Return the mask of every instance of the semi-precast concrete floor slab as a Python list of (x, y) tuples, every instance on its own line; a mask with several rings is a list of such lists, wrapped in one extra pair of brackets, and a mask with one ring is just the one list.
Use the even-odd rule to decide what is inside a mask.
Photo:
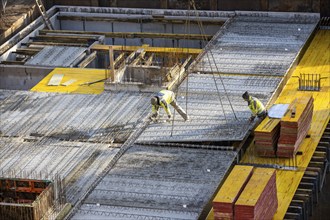
[(53, 175), (58, 174), (65, 182), (66, 197), (70, 203), (75, 204), (90, 187), (106, 167), (120, 148), (112, 148), (112, 142), (124, 142), (133, 131), (135, 127), (149, 112), (149, 106), (150, 94), (116, 93), (104, 93), (100, 95), (80, 95), (15, 91), (0, 90), (0, 155), (0, 177), (21, 178), (32, 178), (51, 179)]
[(205, 49), (206, 51), (196, 65), (193, 71), (249, 74), (272, 75), (283, 76), (286, 72), (302, 47), (316, 26), (318, 21), (316, 14), (298, 14), (296, 15), (280, 14), (257, 13), (257, 16), (251, 15), (240, 15), (228, 20), (224, 26), (223, 25), (214, 38)]
[(56, 67), (60, 66), (65, 67), (75, 66), (78, 62), (80, 62), (85, 54), (84, 53), (87, 48), (79, 47), (57, 46), (46, 46), (38, 53), (25, 63), (28, 65), (45, 66), (51, 66)]
[(152, 145), (148, 146), (134, 145), (119, 160), (110, 172), (107, 173), (102, 180), (74, 213), (72, 219), (186, 219), (196, 219), (213, 194), (235, 158), (236, 153), (232, 151), (211, 150), (207, 148), (193, 149)]
[[(242, 99), (242, 95), (245, 91), (249, 91), (251, 95), (256, 97), (266, 104), (282, 78), (278, 77), (252, 76), (224, 75), (198, 74), (189, 74), (188, 78), (181, 84), (177, 96), (177, 100), (180, 106), (187, 111), (191, 121), (185, 122), (177, 112), (174, 115), (174, 121), (167, 123), (155, 123), (150, 125), (143, 133), (138, 140), (138, 142), (152, 142), (156, 141), (167, 142), (186, 142), (213, 141), (236, 140), (242, 140), (248, 131), (249, 125), (248, 120), (250, 113), (246, 102)], [(160, 111), (164, 116), (164, 111)]]
[(120, 149), (116, 148), (109, 148), (108, 144), (91, 143), (81, 142), (69, 142), (51, 139), (24, 138), (0, 137), (0, 176), (6, 178), (42, 179), (51, 180), (55, 175), (59, 175), (61, 179), (65, 180), (65, 188), (68, 202), (74, 204), (95, 180), (105, 167), (107, 163), (116, 153)]
[(138, 121), (144, 117), (149, 111), (149, 106), (150, 94), (136, 94), (127, 92), (117, 93), (104, 93), (100, 95), (88, 95), (66, 94), (26, 92), (19, 91), (12, 95), (8, 95), (6, 90), (0, 92), (5, 99), (0, 100), (1, 107), (0, 116), (0, 130), (2, 135), (11, 136), (39, 136), (65, 140), (82, 141), (86, 141), (102, 143), (109, 143), (117, 140), (123, 142), (130, 134)]

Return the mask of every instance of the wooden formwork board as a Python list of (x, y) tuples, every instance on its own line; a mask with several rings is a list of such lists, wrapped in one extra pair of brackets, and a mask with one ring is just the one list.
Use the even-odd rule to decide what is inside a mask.
[(253, 166), (246, 166), (236, 165), (231, 172), (215, 197), (213, 201), (213, 208), (215, 211), (214, 215), (217, 219), (221, 219), (225, 218), (232, 219), (234, 218), (234, 205), (250, 178), (253, 170)]

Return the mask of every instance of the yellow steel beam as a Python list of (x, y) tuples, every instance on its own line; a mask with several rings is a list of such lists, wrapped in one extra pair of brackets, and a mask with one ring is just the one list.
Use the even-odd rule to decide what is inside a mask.
[[(138, 46), (128, 46), (114, 45), (113, 47), (114, 51), (120, 51), (125, 52), (123, 51), (132, 52), (137, 51), (137, 50), (142, 48), (148, 53), (152, 53), (164, 55), (169, 53), (173, 53), (177, 55), (179, 57), (187, 57), (187, 55), (197, 56), (198, 54), (202, 52), (202, 49), (188, 48), (180, 48), (160, 47), (150, 47), (146, 45)], [(96, 44), (91, 47), (92, 50), (108, 51), (110, 45), (104, 45)]]
[(114, 82), (115, 78), (114, 60), (114, 52), (112, 46), (110, 46), (109, 49), (108, 53), (109, 51), (109, 76), (106, 77), (109, 78), (110, 76), (111, 81)]
[[(212, 36), (213, 35), (192, 34), (183, 34), (161, 33), (139, 32), (107, 32), (85, 31), (80, 31), (60, 30), (40, 30), (39, 33), (41, 36), (45, 36), (44, 34), (52, 33), (57, 34), (68, 34), (95, 35), (103, 35), (107, 37), (114, 38), (167, 38), (181, 40), (179, 39), (196, 40), (211, 40)], [(50, 35), (45, 35), (48, 36)]]
[(64, 46), (81, 47), (88, 47), (88, 44), (86, 43), (73, 43), (57, 42), (49, 42), (43, 41), (45, 42), (31, 42), (23, 43), (20, 45), (25, 46), (29, 46), (27, 47), (34, 46)]

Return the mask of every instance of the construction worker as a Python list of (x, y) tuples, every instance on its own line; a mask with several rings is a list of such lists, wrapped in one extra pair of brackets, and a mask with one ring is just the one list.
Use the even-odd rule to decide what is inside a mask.
[(242, 96), (244, 100), (248, 102), (248, 105), (250, 109), (252, 114), (250, 118), (249, 119), (250, 122), (253, 122), (256, 116), (262, 120), (267, 116), (267, 111), (263, 104), (262, 104), (260, 100), (254, 97), (250, 96), (248, 92), (246, 91)]
[(151, 119), (156, 119), (159, 113), (159, 107), (163, 107), (166, 113), (167, 113), (168, 119), (171, 119), (172, 116), (171, 111), (169, 108), (169, 104), (173, 106), (176, 111), (182, 116), (185, 121), (189, 120), (189, 119), (185, 111), (180, 107), (176, 101), (174, 92), (173, 92), (169, 90), (161, 90), (161, 91), (157, 93), (154, 97), (151, 98), (152, 112)]

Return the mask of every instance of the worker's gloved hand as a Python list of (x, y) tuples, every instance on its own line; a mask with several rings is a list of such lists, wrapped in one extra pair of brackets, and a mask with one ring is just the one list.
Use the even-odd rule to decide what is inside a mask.
[(158, 115), (159, 114), (155, 113), (153, 114), (148, 118), (153, 121), (157, 120), (157, 117)]
[(249, 122), (253, 122), (255, 118), (255, 116), (252, 116), (249, 118)]

